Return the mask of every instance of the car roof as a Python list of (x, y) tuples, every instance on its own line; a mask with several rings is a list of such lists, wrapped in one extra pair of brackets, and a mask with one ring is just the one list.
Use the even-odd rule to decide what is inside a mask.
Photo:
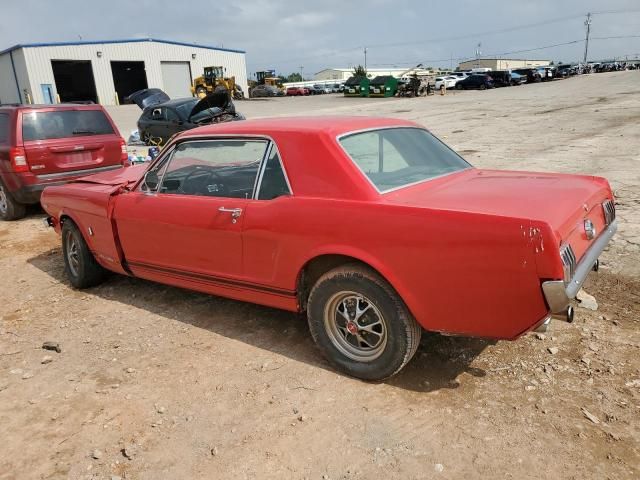
[(379, 117), (351, 116), (303, 116), (299, 117), (278, 117), (247, 120), (239, 122), (229, 122), (205, 126), (183, 133), (183, 138), (187, 136), (215, 135), (224, 134), (241, 134), (268, 135), (272, 133), (316, 133), (333, 137), (362, 130), (404, 126), (409, 127), (425, 128), (415, 123), (399, 119)]
[(60, 110), (91, 110), (102, 109), (103, 107), (98, 104), (63, 103), (59, 104), (26, 104), (0, 105), (0, 109), (10, 109), (33, 110), (49, 109)]

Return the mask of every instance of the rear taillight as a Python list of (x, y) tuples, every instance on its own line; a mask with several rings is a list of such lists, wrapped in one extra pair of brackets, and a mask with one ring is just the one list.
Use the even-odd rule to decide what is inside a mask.
[(12, 147), (9, 153), (10, 157), (10, 161), (14, 172), (29, 172), (29, 166), (27, 162), (26, 154), (25, 150), (21, 147)]
[(123, 163), (127, 161), (128, 159), (128, 155), (126, 143), (123, 138), (122, 140), (121, 138), (121, 159)]

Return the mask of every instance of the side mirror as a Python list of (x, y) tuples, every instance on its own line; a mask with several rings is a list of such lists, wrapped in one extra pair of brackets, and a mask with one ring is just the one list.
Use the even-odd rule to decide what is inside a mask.
[(147, 172), (144, 177), (144, 181), (143, 183), (145, 190), (149, 193), (155, 192), (158, 188), (159, 180), (157, 172), (152, 170)]

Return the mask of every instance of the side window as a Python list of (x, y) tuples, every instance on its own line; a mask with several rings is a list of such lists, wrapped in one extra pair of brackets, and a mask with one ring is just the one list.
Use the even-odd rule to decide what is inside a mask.
[(278, 152), (274, 145), (266, 163), (258, 194), (258, 200), (270, 200), (285, 195), (289, 195), (291, 194), (284, 174)]
[(210, 140), (202, 141), (186, 142), (177, 146), (167, 168), (162, 181), (161, 193), (215, 197), (238, 198), (252, 198), (254, 186), (260, 164), (264, 156), (268, 141), (262, 140)]
[(9, 116), (6, 114), (0, 114), (0, 144), (5, 144), (9, 143)]
[(165, 108), (166, 115), (166, 119), (170, 121), (176, 121), (180, 120), (180, 119), (177, 113), (173, 110), (169, 108), (167, 108), (166, 110)]

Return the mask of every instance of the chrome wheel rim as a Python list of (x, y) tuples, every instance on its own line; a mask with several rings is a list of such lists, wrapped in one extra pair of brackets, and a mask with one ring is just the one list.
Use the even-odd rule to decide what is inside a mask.
[(67, 261), (70, 271), (73, 276), (78, 276), (80, 264), (79, 244), (72, 232), (69, 232), (65, 239), (65, 249), (66, 253)]
[(7, 212), (8, 208), (8, 201), (7, 196), (4, 190), (3, 186), (0, 185), (0, 213), (4, 214)]
[(324, 312), (324, 326), (331, 342), (343, 355), (355, 361), (368, 362), (375, 360), (384, 352), (387, 342), (387, 330), (386, 321), (378, 308), (366, 297), (358, 293), (344, 290), (333, 295), (326, 304)]

